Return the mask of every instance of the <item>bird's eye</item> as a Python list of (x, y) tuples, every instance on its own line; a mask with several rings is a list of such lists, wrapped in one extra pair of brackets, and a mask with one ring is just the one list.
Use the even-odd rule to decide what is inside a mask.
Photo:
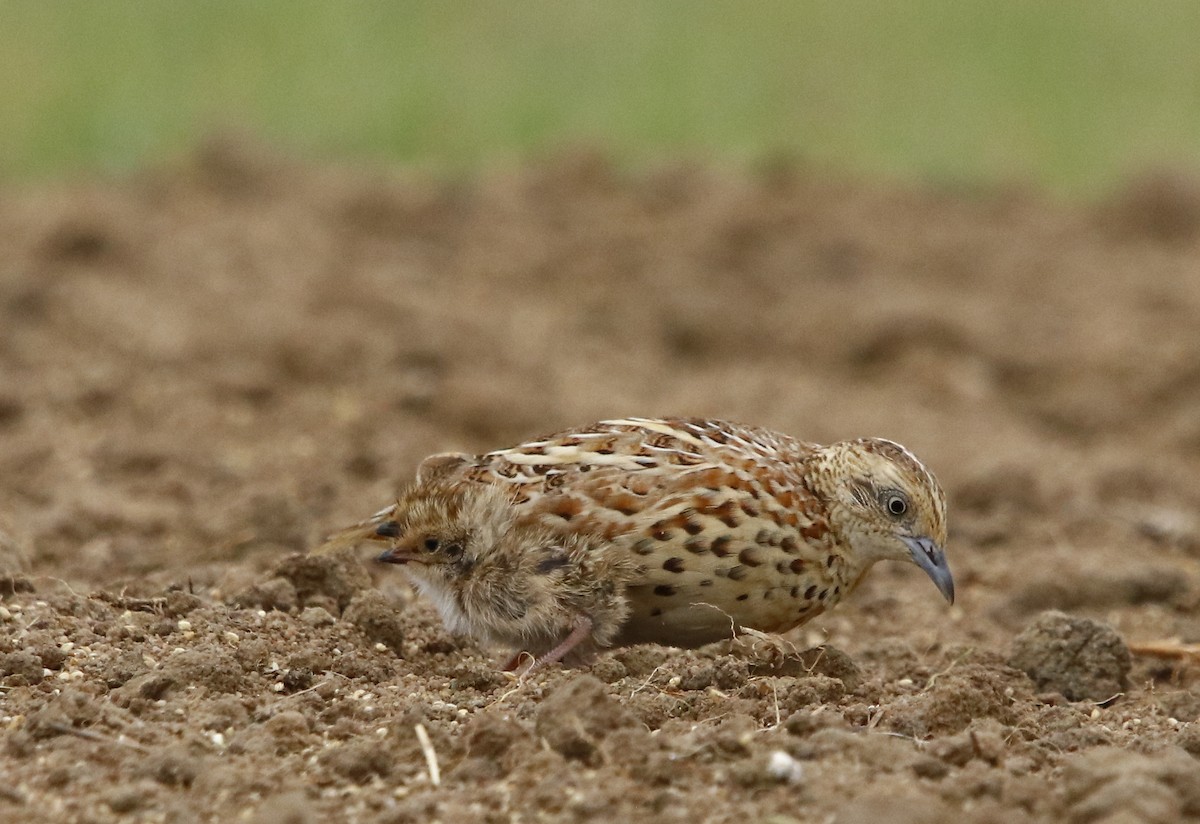
[(440, 543), (437, 538), (430, 537), (425, 539), (424, 544), (425, 549), (430, 552), (435, 552), (439, 549)]
[(892, 516), (899, 517), (906, 513), (908, 506), (906, 500), (900, 495), (893, 494), (887, 498), (886, 503), (887, 510)]

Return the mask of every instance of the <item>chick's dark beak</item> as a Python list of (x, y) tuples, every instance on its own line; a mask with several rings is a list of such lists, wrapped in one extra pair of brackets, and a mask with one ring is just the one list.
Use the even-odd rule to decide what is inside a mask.
[[(392, 546), (378, 555), (375, 559), (379, 562), (397, 564), (405, 564), (413, 557), (398, 546)], [(393, 520), (381, 522), (374, 531), (375, 539), (396, 539), (402, 534), (399, 524)]]
[(382, 552), (376, 557), (376, 561), (384, 563), (397, 564), (405, 564), (415, 559), (413, 555), (399, 547), (392, 547)]
[(909, 549), (913, 560), (932, 580), (939, 590), (950, 604), (954, 603), (955, 592), (953, 579), (943, 549), (931, 539), (926, 537), (901, 537)]

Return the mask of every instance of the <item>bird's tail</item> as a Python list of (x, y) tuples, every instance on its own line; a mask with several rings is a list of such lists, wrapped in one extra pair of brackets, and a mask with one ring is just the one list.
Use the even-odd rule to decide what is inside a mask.
[(313, 555), (328, 555), (352, 548), (361, 543), (369, 541), (380, 542), (389, 542), (396, 534), (396, 519), (399, 503), (394, 503), (369, 518), (337, 532), (330, 536), (321, 544), (309, 552)]

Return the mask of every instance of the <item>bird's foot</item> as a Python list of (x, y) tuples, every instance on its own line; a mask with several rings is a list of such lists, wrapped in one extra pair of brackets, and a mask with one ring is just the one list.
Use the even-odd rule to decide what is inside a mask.
[(578, 648), (590, 637), (593, 627), (592, 619), (581, 615), (574, 621), (572, 630), (558, 645), (543, 655), (536, 657), (525, 651), (518, 652), (507, 661), (502, 670), (508, 672), (518, 672), (519, 677), (523, 679), (535, 671), (545, 666), (562, 660)]

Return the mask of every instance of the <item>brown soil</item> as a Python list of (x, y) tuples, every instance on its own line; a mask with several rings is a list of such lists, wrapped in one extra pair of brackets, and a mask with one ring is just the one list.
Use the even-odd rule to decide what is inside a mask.
[[(1066, 207), (1025, 192), (947, 193), (869, 185), (782, 166), (741, 175), (685, 166), (629, 177), (594, 156), (567, 156), (534, 169), (459, 183), (300, 166), (239, 145), (214, 145), (183, 165), (118, 182), (0, 193), (0, 766), (0, 821), (458, 822), (623, 820), (755, 822), (1120, 822), (1200, 819), (1200, 661), (1137, 653), (1145, 641), (1200, 642), (1200, 186), (1165, 175), (1143, 178), (1098, 207)], [(730, 417), (821, 441), (876, 433), (903, 441), (926, 459), (948, 488), (958, 604), (949, 609), (915, 567), (881, 566), (848, 602), (781, 641), (757, 637), (694, 652), (642, 646), (607, 654), (582, 671), (551, 667), (518, 684), (496, 670), (499, 653), (448, 635), (392, 569), (299, 556), (322, 534), (381, 507), (426, 453), (482, 449), (600, 417), (673, 413)]]

